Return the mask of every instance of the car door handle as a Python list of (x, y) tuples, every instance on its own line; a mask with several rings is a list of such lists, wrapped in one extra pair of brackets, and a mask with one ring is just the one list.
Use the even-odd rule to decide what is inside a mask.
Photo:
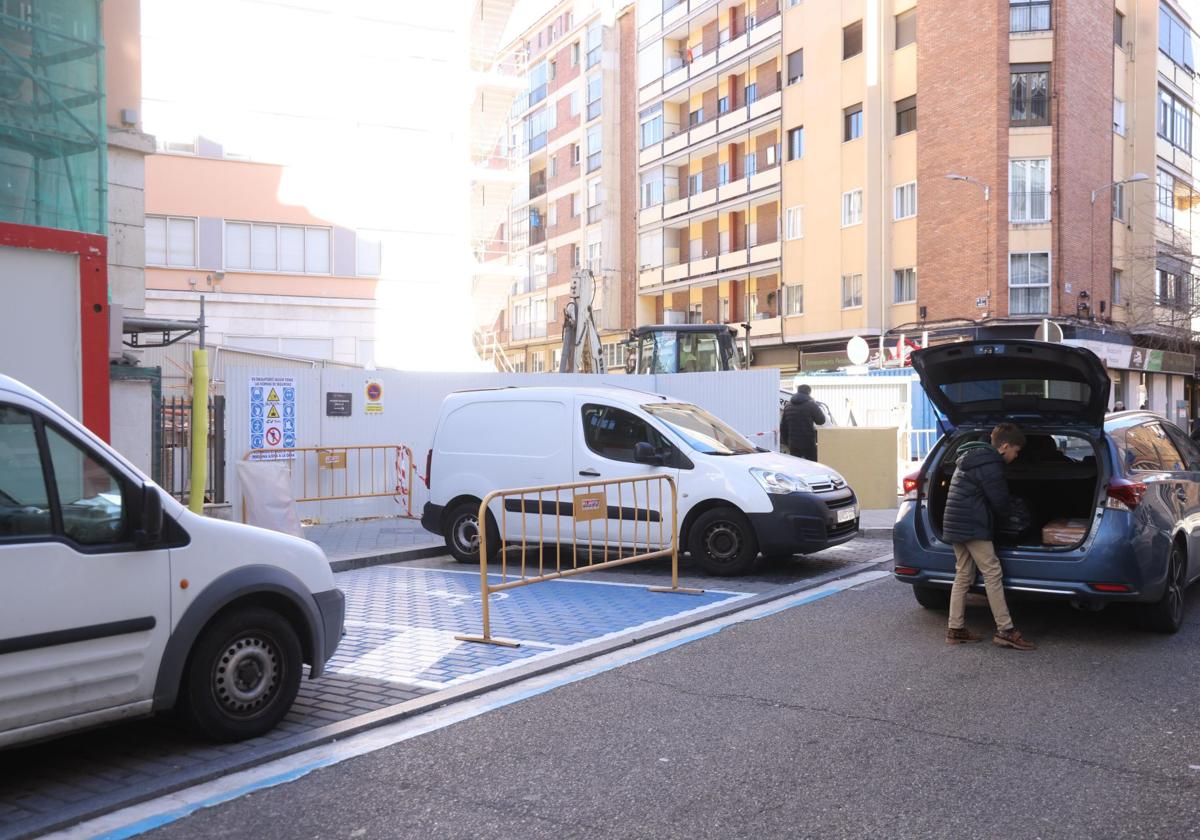
[(599, 477), (601, 474), (597, 471), (593, 469), (588, 469), (584, 470), (580, 470), (578, 474), (585, 477)]

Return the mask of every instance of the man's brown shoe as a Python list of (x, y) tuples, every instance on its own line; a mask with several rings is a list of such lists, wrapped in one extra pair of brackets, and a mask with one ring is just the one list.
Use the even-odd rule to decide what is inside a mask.
[(1022, 651), (1030, 651), (1035, 650), (1037, 646), (1032, 642), (1024, 638), (1015, 627), (1011, 627), (1004, 630), (997, 630), (993, 638), (993, 644), (1000, 646)]
[(965, 628), (948, 628), (946, 635), (946, 644), (957, 644), (977, 642), (981, 641), (981, 637), (972, 633)]

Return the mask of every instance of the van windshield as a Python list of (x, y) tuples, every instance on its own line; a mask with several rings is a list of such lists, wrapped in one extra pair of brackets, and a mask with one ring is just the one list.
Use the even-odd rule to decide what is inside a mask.
[(646, 412), (666, 423), (692, 448), (701, 453), (717, 455), (737, 455), (755, 453), (756, 448), (722, 421), (695, 405), (684, 403), (655, 403), (641, 406)]

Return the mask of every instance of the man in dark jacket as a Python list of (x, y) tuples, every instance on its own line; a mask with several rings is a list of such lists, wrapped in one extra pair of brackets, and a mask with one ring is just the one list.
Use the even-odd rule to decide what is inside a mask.
[(824, 414), (820, 407), (811, 397), (811, 387), (806, 384), (801, 384), (784, 410), (780, 425), (780, 439), (787, 444), (790, 454), (813, 461), (817, 461), (816, 429), (814, 425), (823, 425), (825, 421)]
[(965, 628), (965, 595), (975, 580), (977, 567), (982, 574), (989, 603), (997, 628), (993, 638), (994, 644), (1019, 650), (1033, 650), (1037, 646), (1022, 637), (1013, 625), (1007, 607), (1002, 584), (1002, 570), (992, 542), (996, 524), (1009, 514), (1009, 497), (1004, 467), (1016, 458), (1025, 443), (1025, 437), (1018, 427), (1010, 423), (1001, 423), (991, 431), (990, 444), (978, 441), (965, 444), (958, 451), (958, 460), (951, 484), (943, 517), (943, 539), (953, 544), (956, 557), (956, 574), (951, 593), (946, 641), (950, 644), (980, 641), (980, 637)]

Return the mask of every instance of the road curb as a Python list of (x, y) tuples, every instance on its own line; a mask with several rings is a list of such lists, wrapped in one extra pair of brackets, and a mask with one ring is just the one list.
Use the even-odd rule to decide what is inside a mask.
[(334, 573), (349, 571), (368, 567), (428, 558), (446, 554), (447, 550), (444, 544), (437, 544), (406, 549), (366, 552), (329, 561), (331, 569)]
[[(54, 822), (13, 826), (15, 834), (3, 836), (4, 840), (26, 840), (160, 797), (274, 760), (478, 696), (529, 678), (541, 675), (697, 625), (792, 596), (890, 563), (893, 555), (889, 552), (864, 563), (858, 563), (788, 586), (729, 602), (722, 602), (707, 610), (603, 641), (453, 688), (440, 691), (334, 723), (230, 757), (195, 774), (183, 772), (170, 775), (160, 784), (128, 788), (123, 794), (95, 800), (77, 811), (60, 810)], [(350, 558), (339, 562), (363, 561), (363, 566), (376, 565), (368, 554), (365, 558)], [(442, 554), (445, 549), (412, 549)], [(417, 559), (407, 551), (387, 554), (408, 554), (407, 559)]]
[(890, 527), (884, 528), (870, 528), (860, 529), (860, 537), (868, 539), (891, 539), (894, 530)]

